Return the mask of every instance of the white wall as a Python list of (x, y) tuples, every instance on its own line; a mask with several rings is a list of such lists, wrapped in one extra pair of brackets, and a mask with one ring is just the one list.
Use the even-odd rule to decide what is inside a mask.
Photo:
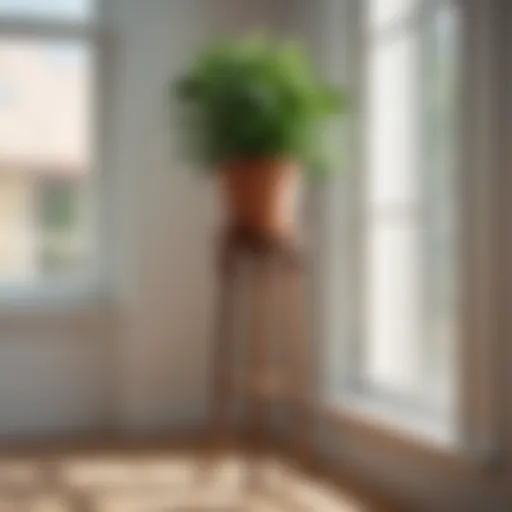
[(211, 218), (212, 194), (183, 171), (171, 155), (167, 90), (169, 78), (179, 70), (190, 51), (210, 34), (208, 2), (120, 0), (107, 2), (105, 23), (111, 43), (111, 62), (115, 65), (108, 76), (108, 103), (116, 115), (110, 128), (111, 136), (108, 154), (111, 158), (107, 171), (115, 171), (116, 221), (111, 232), (115, 243), (119, 296), (122, 306), (122, 318), (117, 349), (119, 359), (118, 388), (119, 421), (124, 427), (139, 429), (163, 428), (167, 425), (199, 418), (204, 383), (207, 304), (211, 290), (207, 224)]
[(117, 116), (111, 131), (115, 134), (109, 152), (120, 190), (117, 228), (120, 233), (117, 258), (123, 269), (118, 275), (124, 305), (119, 354), (121, 361), (119, 379), (121, 424), (136, 431), (205, 424), (209, 385), (209, 350), (212, 334), (214, 279), (214, 248), (218, 215), (214, 185), (186, 172), (172, 148), (167, 95), (168, 79), (181, 71), (187, 59), (196, 48), (213, 37), (271, 25), (273, 3), (269, 1), (246, 4), (229, 0), (152, 0), (148, 3), (137, 0), (107, 1), (107, 24), (112, 36), (116, 67), (112, 77), (115, 93), (111, 96)]
[(100, 426), (106, 423), (108, 416), (107, 402), (109, 374), (105, 371), (110, 363), (108, 349), (110, 327), (106, 310), (86, 305), (75, 307), (50, 306), (40, 307), (22, 305), (18, 307), (2, 304), (0, 318), (1, 331), (0, 340), (0, 435), (8, 437), (43, 435), (78, 432)]

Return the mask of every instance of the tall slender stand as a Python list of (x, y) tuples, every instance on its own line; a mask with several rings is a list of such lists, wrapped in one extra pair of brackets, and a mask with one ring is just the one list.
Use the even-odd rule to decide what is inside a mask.
[[(220, 250), (220, 294), (218, 324), (214, 355), (213, 417), (216, 439), (229, 440), (235, 432), (231, 415), (236, 397), (241, 395), (246, 406), (245, 422), (248, 446), (259, 454), (266, 452), (271, 438), (272, 404), (278, 401), (288, 411), (292, 433), (289, 437), (291, 453), (299, 459), (308, 460), (312, 453), (312, 428), (311, 405), (312, 378), (306, 321), (307, 312), (302, 285), (303, 258), (296, 241), (286, 238), (270, 238), (239, 228), (230, 228), (223, 235)], [(242, 378), (236, 378), (236, 368), (239, 364), (240, 346), (243, 342), (248, 363)], [(242, 317), (246, 325), (239, 325)]]

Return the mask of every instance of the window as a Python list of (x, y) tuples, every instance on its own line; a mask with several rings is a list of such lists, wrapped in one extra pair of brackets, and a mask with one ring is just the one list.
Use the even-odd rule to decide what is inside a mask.
[[(5, 31), (0, 32), (0, 284), (31, 286), (40, 283), (79, 281), (90, 277), (93, 265), (94, 228), (92, 220), (92, 180), (94, 156), (93, 127), (96, 46), (92, 36), (84, 27), (89, 24), (92, 13), (92, 0), (0, 0), (0, 20)], [(25, 19), (23, 24), (10, 21)]]
[[(358, 133), (362, 171), (354, 184), (358, 215), (344, 215), (358, 224), (347, 233), (357, 232), (355, 239), (347, 238), (339, 246), (357, 246), (356, 279), (347, 274), (341, 285), (347, 287), (345, 302), (358, 302), (355, 314), (348, 314), (344, 322), (358, 324), (345, 332), (349, 348), (342, 356), (349, 360), (343, 387), (385, 402), (419, 406), (442, 412), (451, 410), (454, 397), (455, 352), (458, 334), (458, 259), (459, 236), (456, 182), (458, 178), (457, 119), (459, 62), (458, 31), (459, 12), (456, 2), (421, 0), (366, 0), (362, 21), (362, 43), (358, 63), (361, 69), (361, 128)], [(339, 261), (347, 261), (347, 257), (340, 254)]]
[(454, 137), (457, 99), (457, 27), (456, 8), (449, 2), (439, 3), (415, 0), (371, 0), (369, 6), (366, 106), (366, 180), (363, 193), (366, 275), (364, 293), (367, 330), (362, 360), (361, 377), (364, 384), (379, 390), (435, 400), (447, 396), (452, 366), (451, 360), (456, 326), (456, 292), (455, 273), (457, 227), (455, 214), (456, 146)]

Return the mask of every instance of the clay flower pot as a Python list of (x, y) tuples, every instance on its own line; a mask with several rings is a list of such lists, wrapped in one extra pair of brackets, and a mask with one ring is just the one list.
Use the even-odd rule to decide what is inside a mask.
[(300, 172), (299, 165), (293, 161), (274, 159), (255, 159), (227, 163), (221, 170), (221, 183), (226, 204), (229, 221), (232, 225), (243, 228), (263, 236), (277, 237), (290, 235), (294, 229), (299, 198), (300, 180)]

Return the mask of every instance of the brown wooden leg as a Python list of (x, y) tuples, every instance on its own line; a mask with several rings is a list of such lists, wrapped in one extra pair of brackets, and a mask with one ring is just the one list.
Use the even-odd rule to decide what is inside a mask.
[(249, 399), (248, 403), (247, 420), (249, 427), (249, 439), (251, 455), (248, 478), (248, 486), (250, 491), (256, 491), (263, 484), (265, 459), (270, 427), (270, 409), (267, 385), (268, 381), (270, 357), (270, 342), (268, 332), (270, 310), (269, 305), (269, 294), (271, 285), (272, 273), (270, 261), (264, 257), (255, 259), (251, 281), (248, 283), (252, 293), (252, 316), (250, 325), (249, 356), (250, 365), (248, 379)]
[(233, 393), (233, 340), (234, 291), (237, 266), (235, 249), (226, 238), (220, 250), (218, 273), (219, 277), (219, 291), (216, 315), (216, 330), (213, 342), (213, 351), (212, 358), (213, 370), (211, 403), (212, 419), (210, 438), (203, 462), (198, 468), (197, 477), (202, 484), (214, 474), (222, 451), (229, 439), (230, 423), (230, 404)]
[(284, 334), (286, 340), (288, 372), (287, 379), (289, 386), (289, 396), (292, 411), (291, 426), (293, 430), (291, 440), (293, 444), (292, 448), (299, 460), (309, 464), (313, 454), (313, 434), (314, 418), (312, 406), (312, 385), (311, 358), (308, 341), (309, 337), (307, 317), (308, 311), (305, 305), (306, 298), (300, 269), (296, 264), (286, 268), (284, 276), (285, 284), (285, 291), (284, 306), (287, 310), (286, 317), (287, 330)]
[(253, 386), (252, 402), (253, 410), (252, 418), (254, 429), (254, 438), (261, 450), (267, 442), (270, 432), (271, 413), (270, 400), (273, 390), (273, 376), (271, 372), (271, 365), (272, 357), (270, 329), (271, 323), (271, 294), (273, 282), (273, 270), (271, 259), (265, 259), (259, 263), (256, 276), (255, 289), (254, 318), (252, 342)]
[(221, 258), (220, 273), (221, 278), (219, 307), (217, 321), (217, 330), (213, 358), (214, 372), (213, 393), (213, 426), (215, 440), (219, 443), (226, 443), (229, 433), (229, 415), (231, 403), (234, 393), (233, 357), (234, 353), (233, 325), (234, 321), (234, 292), (236, 272), (236, 259), (232, 249), (228, 246), (224, 250)]

